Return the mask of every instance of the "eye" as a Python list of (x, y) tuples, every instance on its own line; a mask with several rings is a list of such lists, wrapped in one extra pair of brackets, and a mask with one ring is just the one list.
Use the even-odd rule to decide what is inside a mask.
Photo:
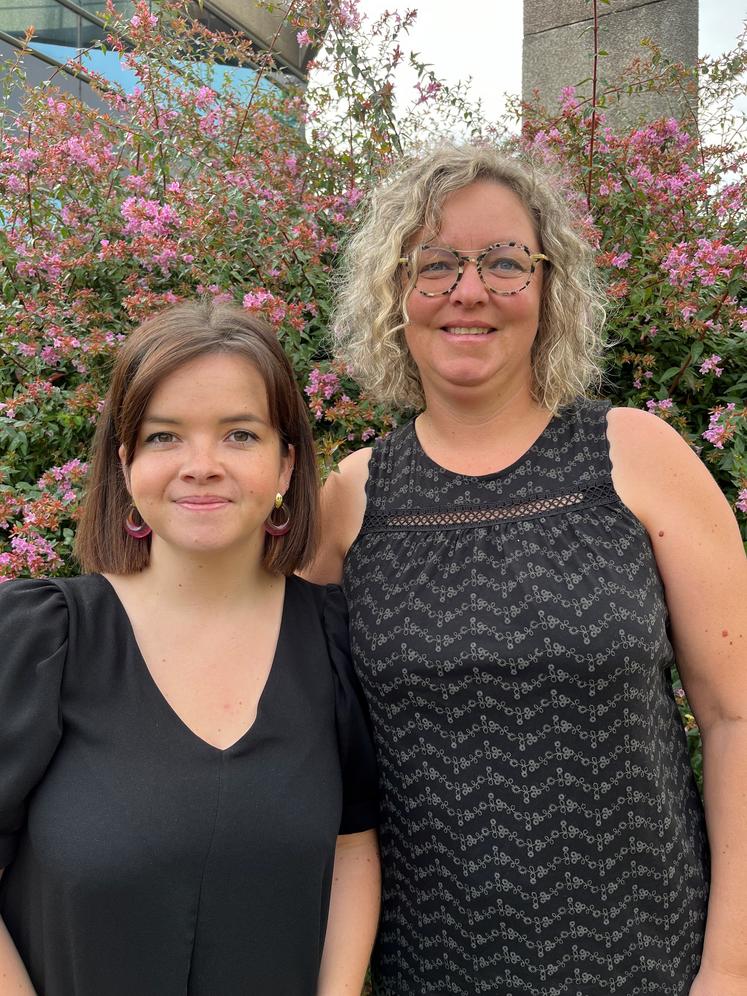
[(249, 443), (257, 440), (258, 438), (256, 434), (246, 429), (235, 429), (230, 432), (227, 438), (231, 441), (241, 444)]
[(439, 275), (451, 272), (457, 267), (451, 262), (441, 260), (421, 264), (419, 271), (420, 275), (426, 276), (433, 275)]
[(145, 442), (146, 444), (155, 445), (165, 445), (174, 442), (176, 438), (173, 433), (165, 431), (158, 431), (160, 432), (155, 432), (146, 437)]
[(485, 255), (483, 262), (483, 271), (488, 274), (497, 278), (511, 278), (525, 276), (530, 272), (531, 264), (529, 256), (520, 249), (515, 247), (501, 246), (492, 250)]
[(459, 267), (459, 259), (448, 250), (435, 247), (428, 247), (420, 252), (417, 262), (417, 275), (419, 279), (436, 279), (455, 276)]
[(526, 269), (521, 260), (505, 257), (490, 260), (488, 265), (493, 272), (498, 271), (510, 273), (522, 272)]

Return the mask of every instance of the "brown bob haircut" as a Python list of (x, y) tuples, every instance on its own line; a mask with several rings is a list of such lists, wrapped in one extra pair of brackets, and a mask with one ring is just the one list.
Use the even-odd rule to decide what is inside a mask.
[(227, 353), (247, 360), (261, 374), (267, 393), (270, 420), (284, 447), (295, 447), (294, 469), (285, 499), (291, 520), (290, 532), (281, 537), (266, 536), (263, 564), (274, 573), (289, 575), (310, 561), (316, 546), (319, 522), (319, 485), (314, 444), (305, 403), (297, 387), (290, 363), (269, 326), (236, 305), (192, 302), (176, 305), (147, 320), (129, 335), (116, 357), (110, 388), (94, 436), (91, 472), (75, 545), (76, 556), (85, 571), (130, 574), (143, 570), (149, 562), (150, 540), (137, 540), (125, 533), (124, 522), (132, 506), (118, 455), (119, 446), (124, 446), (130, 464), (135, 454), (140, 426), (155, 387), (167, 376), (186, 363), (207, 354)]

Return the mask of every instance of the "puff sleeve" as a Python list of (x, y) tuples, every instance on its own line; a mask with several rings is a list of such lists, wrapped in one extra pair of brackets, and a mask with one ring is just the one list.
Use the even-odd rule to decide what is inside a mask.
[(329, 584), (326, 588), (324, 611), (324, 624), (334, 677), (337, 734), (343, 781), (343, 812), (339, 834), (345, 834), (361, 832), (378, 826), (378, 774), (369, 715), (362, 689), (353, 669), (350, 651), (347, 605), (341, 587)]
[(40, 580), (18, 580), (0, 583), (0, 869), (12, 861), (25, 818), (26, 798), (43, 776), (61, 738), (60, 691), (68, 638), (68, 612), (64, 595), (53, 582)]

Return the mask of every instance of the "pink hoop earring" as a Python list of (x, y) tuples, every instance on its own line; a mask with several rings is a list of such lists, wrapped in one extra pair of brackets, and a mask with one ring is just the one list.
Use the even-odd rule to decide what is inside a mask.
[[(132, 537), (137, 540), (142, 540), (151, 534), (152, 530), (142, 519), (142, 517), (134, 505), (133, 505), (128, 514), (125, 520), (124, 527), (125, 531)], [(140, 519), (139, 525), (134, 518), (135, 514)]]
[[(285, 513), (285, 521), (279, 524), (272, 522), (272, 511), (263, 524), (266, 532), (273, 537), (281, 537), (289, 532), (291, 524), (291, 518), (286, 506)], [(278, 492), (275, 498), (273, 511), (279, 510), (283, 507), (283, 496)]]

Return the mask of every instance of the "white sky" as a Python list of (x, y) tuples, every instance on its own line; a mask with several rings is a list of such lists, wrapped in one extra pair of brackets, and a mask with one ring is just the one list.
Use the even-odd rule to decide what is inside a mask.
[[(507, 92), (518, 96), (521, 91), (521, 63), (523, 28), (522, 0), (389, 0), (360, 0), (360, 10), (374, 18), (386, 9), (403, 11), (413, 7), (418, 8), (418, 18), (408, 37), (409, 45), (404, 49), (418, 52), (423, 61), (432, 64), (438, 77), (451, 83), (472, 76), (474, 94), (481, 99), (487, 119), (496, 119), (504, 109), (503, 95)], [(747, 16), (747, 0), (699, 0), (699, 50), (701, 55), (715, 56), (732, 48)], [(400, 84), (406, 86), (409, 78), (404, 74)]]

